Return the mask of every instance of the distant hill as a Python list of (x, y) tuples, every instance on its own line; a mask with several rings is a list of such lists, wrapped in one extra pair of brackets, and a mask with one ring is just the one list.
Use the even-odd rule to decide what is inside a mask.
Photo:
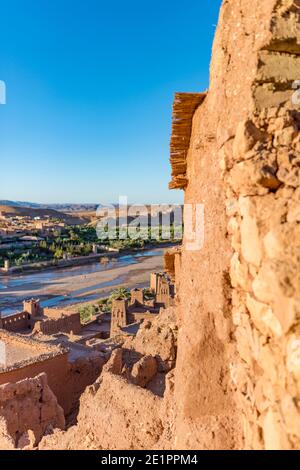
[(45, 204), (22, 201), (0, 200), (0, 206), (20, 207), (31, 208), (54, 209), (54, 210), (71, 212), (76, 211), (85, 211), (96, 210), (98, 206), (97, 204), (84, 204), (86, 203), (78, 204), (67, 203), (57, 204)]
[(97, 204), (77, 204), (68, 203), (64, 204), (56, 204), (46, 205), (43, 207), (51, 208), (59, 211), (70, 212), (75, 212), (92, 211), (96, 211), (96, 210), (98, 206)]
[(67, 224), (72, 225), (81, 225), (89, 222), (89, 220), (83, 217), (74, 216), (63, 212), (54, 210), (55, 209), (26, 207), (18, 206), (0, 205), (0, 212), (14, 216), (28, 216), (32, 218), (39, 217), (43, 218), (48, 216), (48, 217), (59, 220)]
[(0, 206), (8, 206), (33, 208), (37, 208), (41, 207), (41, 205), (37, 203), (26, 202), (20, 201), (2, 200), (0, 200)]

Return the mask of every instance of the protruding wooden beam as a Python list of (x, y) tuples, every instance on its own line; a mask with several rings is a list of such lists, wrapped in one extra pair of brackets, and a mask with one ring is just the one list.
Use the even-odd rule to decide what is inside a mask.
[(170, 159), (172, 170), (172, 180), (169, 185), (169, 189), (184, 189), (187, 183), (186, 174), (186, 160), (189, 147), (192, 128), (192, 122), (194, 113), (198, 106), (202, 104), (206, 96), (206, 93), (176, 93), (174, 97), (172, 123), (172, 132), (170, 144)]

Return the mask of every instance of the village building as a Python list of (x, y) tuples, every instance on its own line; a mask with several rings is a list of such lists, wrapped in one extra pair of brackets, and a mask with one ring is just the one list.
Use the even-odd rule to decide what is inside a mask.
[(153, 318), (153, 316), (159, 314), (161, 309), (165, 309), (168, 308), (174, 304), (175, 288), (169, 276), (165, 273), (151, 273), (150, 280), (150, 289), (153, 295), (153, 299), (147, 300), (144, 297), (144, 289), (135, 288), (131, 290), (131, 294), (130, 303), (127, 299), (119, 298), (115, 299), (112, 304), (110, 337), (114, 336), (124, 330), (128, 325), (137, 324), (141, 324), (144, 320)]
[(60, 332), (77, 334), (81, 331), (80, 315), (77, 309), (69, 309), (41, 308), (39, 300), (34, 299), (33, 299), (23, 301), (23, 311), (11, 315), (5, 316), (0, 315), (0, 328), (12, 332), (27, 332), (31, 330), (36, 333), (42, 333), (48, 335), (52, 335)]
[(74, 408), (86, 386), (94, 382), (100, 373), (104, 362), (103, 358), (99, 352), (85, 346), (42, 339), (42, 340), (2, 330), (0, 330), (0, 386), (7, 383), (15, 383), (27, 378), (33, 378), (42, 373), (46, 373), (49, 386), (57, 398), (58, 402), (67, 416)]

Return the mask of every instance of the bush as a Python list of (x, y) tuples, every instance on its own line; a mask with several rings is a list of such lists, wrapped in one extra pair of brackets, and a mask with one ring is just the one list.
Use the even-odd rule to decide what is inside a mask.
[(112, 293), (109, 297), (104, 299), (100, 299), (97, 303), (102, 313), (111, 313), (112, 303), (114, 299), (119, 298), (129, 300), (131, 296), (129, 291), (125, 288), (119, 288), (112, 292)]
[(89, 322), (96, 313), (96, 307), (93, 305), (88, 305), (81, 307), (79, 311), (80, 315), (80, 319), (82, 324)]

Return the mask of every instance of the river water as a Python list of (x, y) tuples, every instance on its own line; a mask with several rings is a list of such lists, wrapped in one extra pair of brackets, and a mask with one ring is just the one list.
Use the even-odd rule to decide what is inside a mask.
[[(24, 299), (31, 297), (40, 298), (42, 306), (49, 307), (66, 306), (73, 303), (82, 302), (109, 295), (116, 287), (124, 284), (128, 288), (149, 285), (149, 272), (145, 278), (145, 271), (148, 266), (162, 269), (163, 249), (154, 249), (137, 253), (118, 256), (104, 265), (98, 262), (82, 266), (54, 269), (19, 275), (0, 276), (0, 311), (3, 316), (22, 310), (22, 303)], [(141, 274), (139, 279), (139, 270)]]

